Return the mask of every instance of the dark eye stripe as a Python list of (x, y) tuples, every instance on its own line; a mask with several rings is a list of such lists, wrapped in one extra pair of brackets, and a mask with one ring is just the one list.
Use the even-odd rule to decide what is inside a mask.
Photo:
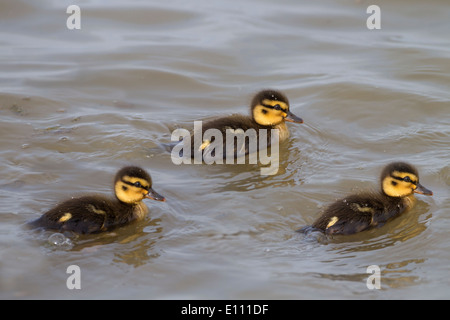
[(287, 111), (284, 109), (278, 104), (274, 106), (265, 104), (262, 104), (263, 107), (264, 105), (264, 107), (276, 110), (279, 110), (285, 112)]
[[(400, 181), (410, 182), (414, 184), (417, 184), (417, 181), (412, 180), (407, 176), (404, 178), (399, 177), (395, 176), (390, 176), (393, 178)], [(408, 178), (406, 181), (405, 178)]]
[(142, 185), (142, 184), (138, 182), (132, 183), (128, 181), (123, 180), (121, 181), (128, 185), (141, 188), (147, 190), (148, 192), (149, 188), (147, 185), (147, 187)]

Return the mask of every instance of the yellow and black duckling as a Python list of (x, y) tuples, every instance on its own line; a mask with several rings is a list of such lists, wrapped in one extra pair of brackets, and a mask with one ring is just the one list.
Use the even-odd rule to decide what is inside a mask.
[[(254, 129), (259, 140), (260, 129), (279, 129), (279, 142), (285, 141), (289, 136), (289, 131), (286, 125), (285, 121), (296, 123), (303, 123), (303, 120), (295, 115), (291, 112), (288, 98), (281, 92), (274, 90), (262, 90), (253, 97), (250, 107), (251, 113), (248, 117), (247, 115), (236, 114), (212, 120), (202, 124), (202, 138), (206, 130), (215, 129), (220, 131), (222, 135), (224, 148), (227, 146), (226, 137), (227, 130), (231, 130), (234, 134), (243, 133), (250, 129)], [(191, 137), (192, 145), (191, 157), (194, 157), (196, 151), (205, 150), (213, 141), (205, 139), (199, 147), (194, 145), (194, 140), (193, 133)], [(267, 130), (267, 147), (270, 146), (271, 138), (271, 130)], [(240, 154), (248, 154), (250, 149), (247, 140), (244, 152), (240, 151)], [(234, 145), (234, 157), (239, 153), (233, 139), (232, 145)], [(223, 156), (226, 157), (226, 150), (224, 150)]]
[(88, 234), (108, 231), (116, 227), (122, 226), (132, 221), (144, 219), (148, 212), (148, 207), (141, 201), (145, 198), (161, 201), (165, 201), (164, 197), (160, 195), (152, 189), (152, 181), (150, 175), (144, 170), (138, 167), (130, 166), (121, 169), (116, 175), (114, 182), (114, 189), (116, 198), (110, 198), (99, 195), (85, 196), (70, 199), (63, 202), (58, 205), (44, 214), (39, 218), (31, 223), (34, 227), (40, 227), (61, 231), (71, 231), (82, 234)]
[(399, 215), (414, 206), (415, 202), (414, 193), (429, 195), (433, 195), (432, 191), (427, 189), (419, 183), (419, 177), (417, 169), (408, 163), (400, 162), (395, 162), (386, 166), (381, 174), (381, 192), (375, 193), (366, 193), (351, 195), (335, 202), (328, 207), (323, 214), (309, 227), (303, 228), (298, 231), (305, 231), (311, 228), (322, 231), (326, 234), (352, 234), (375, 227), (378, 227), (384, 224), (389, 220)]

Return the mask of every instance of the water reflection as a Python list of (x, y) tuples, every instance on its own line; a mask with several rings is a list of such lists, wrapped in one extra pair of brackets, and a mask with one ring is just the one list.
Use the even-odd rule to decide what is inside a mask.
[[(421, 264), (425, 263), (427, 259), (410, 259), (378, 265), (380, 269), (380, 290), (385, 291), (391, 288), (399, 288), (417, 285), (422, 279), (418, 276), (414, 274), (414, 270)], [(367, 271), (367, 266), (362, 266), (359, 268), (362, 272), (351, 273), (353, 272), (347, 272), (355, 268), (355, 266), (348, 265), (347, 268), (337, 267), (335, 268), (335, 272), (319, 273), (321, 272), (310, 272), (306, 275), (316, 278), (336, 282), (336, 285), (344, 286), (342, 281), (346, 281), (355, 282), (359, 287), (361, 291), (368, 290), (366, 285), (369, 277), (373, 274)], [(342, 270), (342, 274), (338, 272)]]
[(414, 274), (414, 269), (416, 269), (418, 265), (425, 263), (427, 259), (409, 259), (396, 262), (392, 262), (380, 267), (382, 271), (381, 274), (382, 280), (382, 284), (390, 287), (391, 288), (399, 288), (416, 284), (422, 279), (418, 276)]
[[(41, 230), (35, 231), (35, 236), (42, 241), (49, 255), (55, 254), (59, 255), (63, 252), (79, 252), (89, 255), (105, 254), (106, 253), (113, 254), (111, 261), (121, 264), (126, 264), (136, 267), (146, 264), (151, 260), (159, 257), (160, 253), (157, 247), (157, 243), (163, 238), (162, 234), (163, 230), (160, 217), (153, 219), (147, 219), (122, 227), (110, 232), (96, 234), (82, 235), (69, 232), (59, 233), (49, 230)], [(29, 240), (35, 241), (36, 237)]]

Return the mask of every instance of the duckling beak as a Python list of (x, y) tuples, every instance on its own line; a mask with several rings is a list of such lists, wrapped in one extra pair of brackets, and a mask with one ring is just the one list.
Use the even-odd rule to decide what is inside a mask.
[(418, 183), (417, 182), (417, 186), (415, 190), (414, 189), (414, 193), (416, 193), (426, 195), (431, 195), (429, 196), (433, 195), (433, 192), (425, 187)]
[(298, 117), (292, 113), (288, 110), (289, 111), (286, 111), (287, 116), (285, 118), (286, 121), (296, 123), (303, 123), (303, 120), (299, 117)]
[(159, 201), (165, 202), (166, 199), (151, 188), (150, 187), (148, 194), (144, 197), (146, 198), (154, 200)]

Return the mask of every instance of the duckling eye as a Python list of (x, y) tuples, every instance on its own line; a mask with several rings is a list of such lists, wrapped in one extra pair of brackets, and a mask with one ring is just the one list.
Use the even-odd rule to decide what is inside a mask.
[(403, 179), (403, 181), (408, 182), (412, 182), (412, 181), (409, 176), (405, 176)]
[(142, 186), (140, 182), (135, 182), (134, 185), (135, 186), (139, 188), (142, 188)]
[(281, 110), (281, 106), (278, 104), (276, 104), (273, 108), (276, 110)]

